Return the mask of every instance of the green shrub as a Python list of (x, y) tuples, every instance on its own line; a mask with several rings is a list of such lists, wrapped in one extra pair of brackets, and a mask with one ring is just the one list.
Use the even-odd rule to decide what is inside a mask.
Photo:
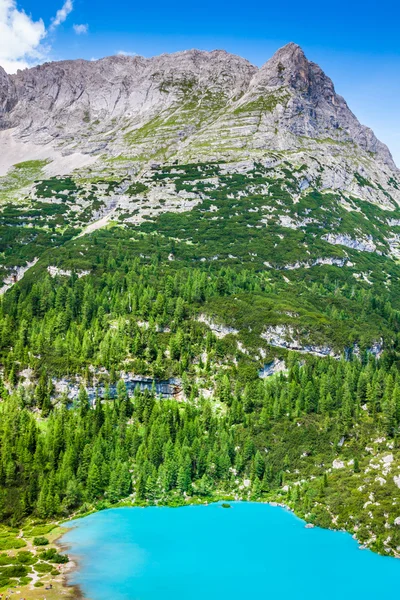
[(16, 564), (17, 565), (13, 565), (5, 567), (0, 568), (0, 572), (3, 577), (11, 578), (12, 577), (23, 577), (27, 575), (28, 571), (26, 567), (25, 566)]
[(23, 564), (27, 564), (29, 565), (34, 564), (37, 560), (36, 556), (31, 552), (29, 551), (19, 551), (17, 555), (17, 559), (19, 563)]
[(149, 188), (141, 182), (137, 182), (130, 185), (126, 192), (128, 195), (132, 196), (136, 194), (144, 193), (144, 192), (148, 191)]
[(50, 564), (43, 562), (39, 562), (35, 565), (35, 569), (37, 573), (41, 573), (42, 574), (51, 572), (53, 568)]
[(10, 580), (7, 578), (0, 576), (0, 589), (2, 589), (9, 586), (10, 584)]
[(10, 536), (8, 537), (1, 537), (0, 540), (0, 550), (5, 550), (22, 548), (26, 546), (26, 544), (23, 539), (18, 539), (15, 537)]
[(14, 563), (15, 561), (14, 557), (11, 557), (6, 554), (1, 554), (0, 557), (0, 566), (6, 566)]
[(57, 525), (51, 524), (38, 524), (40, 525), (36, 525), (30, 529), (25, 532), (27, 536), (43, 536), (51, 532), (56, 526)]
[(33, 541), (34, 546), (44, 546), (49, 544), (49, 540), (46, 537), (42, 536), (38, 536), (40, 537), (35, 537)]
[(54, 563), (60, 564), (67, 563), (69, 560), (68, 556), (58, 553), (56, 549), (54, 548), (50, 548), (44, 552), (43, 552), (39, 555), (42, 560), (50, 561)]

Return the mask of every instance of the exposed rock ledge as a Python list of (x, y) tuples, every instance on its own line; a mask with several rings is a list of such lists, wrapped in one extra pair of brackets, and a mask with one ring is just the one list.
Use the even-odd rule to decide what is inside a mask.
[(211, 330), (218, 338), (222, 338), (230, 334), (238, 334), (238, 330), (231, 327), (220, 324), (215, 323), (209, 316), (204, 314), (199, 314), (197, 321), (204, 323), (209, 326)]
[(337, 358), (339, 357), (330, 346), (306, 345), (303, 344), (296, 338), (296, 334), (293, 327), (284, 325), (278, 325), (274, 326), (269, 326), (261, 336), (270, 345), (296, 351), (303, 353), (313, 354), (319, 356), (331, 356)]
[[(61, 276), (65, 276), (69, 277), (73, 274), (71, 270), (64, 270), (59, 268), (55, 266), (48, 266), (47, 269), (51, 277)], [(83, 270), (81, 271), (76, 271), (76, 274), (78, 278), (88, 275), (91, 272), (87, 270)]]
[(367, 252), (376, 252), (376, 246), (371, 236), (365, 239), (351, 238), (349, 234), (330, 234), (325, 235), (320, 238), (331, 244), (336, 245), (342, 245), (354, 249)]
[(18, 281), (22, 278), (26, 271), (35, 265), (39, 258), (34, 258), (33, 261), (29, 262), (24, 266), (15, 267), (12, 271), (9, 276), (6, 277), (3, 282), (3, 286), (0, 289), (0, 295), (3, 294), (10, 288)]

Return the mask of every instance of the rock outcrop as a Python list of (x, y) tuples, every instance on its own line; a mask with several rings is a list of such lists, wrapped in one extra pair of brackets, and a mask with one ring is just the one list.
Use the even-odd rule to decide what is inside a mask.
[(0, 65), (0, 129), (4, 129), (9, 128), (11, 124), (9, 120), (9, 114), (16, 105), (18, 100), (15, 87), (13, 82), (11, 78), (4, 70)]
[[(256, 69), (245, 60), (222, 51), (204, 52), (193, 50), (147, 59), (142, 57), (112, 56), (96, 61), (77, 60), (48, 63), (20, 72), (10, 78), (15, 86), (18, 102), (11, 116), (12, 123), (19, 128), (19, 135), (27, 136), (36, 135), (44, 143), (55, 137), (68, 143), (69, 136), (81, 134), (82, 130), (93, 136), (110, 128), (122, 120), (134, 129), (136, 125), (143, 125), (156, 116), (160, 118), (163, 112), (178, 108), (178, 104), (188, 102), (194, 95), (218, 94), (224, 105), (244, 93)], [(112, 146), (113, 136), (111, 132), (103, 141), (105, 146)], [(80, 141), (85, 146), (82, 134)]]

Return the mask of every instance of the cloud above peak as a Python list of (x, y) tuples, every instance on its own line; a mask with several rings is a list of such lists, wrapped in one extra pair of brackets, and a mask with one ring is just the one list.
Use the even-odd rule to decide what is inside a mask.
[(43, 61), (48, 55), (50, 51), (50, 45), (45, 43), (45, 39), (49, 32), (54, 32), (59, 25), (64, 22), (69, 14), (73, 9), (73, 0), (66, 0), (53, 19), (49, 28), (47, 29), (42, 19), (35, 20), (21, 8), (17, 4), (16, 0), (0, 0), (0, 65), (9, 73), (14, 73), (19, 69), (23, 69)]
[(67, 16), (72, 12), (73, 8), (73, 4), (72, 0), (65, 0), (65, 1), (62, 7), (57, 12), (51, 23), (50, 30), (53, 30), (66, 20)]
[(41, 51), (40, 46), (42, 41), (46, 35), (46, 29), (42, 19), (34, 21), (31, 16), (27, 15), (24, 10), (18, 10), (15, 0), (0, 0), (0, 65), (8, 72), (14, 72), (19, 68), (25, 68), (28, 64), (28, 60), (37, 59)]
[(117, 53), (118, 56), (128, 56), (132, 57), (137, 56), (137, 53), (135, 52), (126, 51), (122, 50), (119, 50)]
[(74, 24), (73, 27), (74, 30), (77, 35), (87, 34), (88, 32), (88, 24)]

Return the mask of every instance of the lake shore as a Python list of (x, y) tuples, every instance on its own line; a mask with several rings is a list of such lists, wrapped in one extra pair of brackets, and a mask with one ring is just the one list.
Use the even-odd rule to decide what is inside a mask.
[(66, 598), (69, 600), (90, 600), (89, 598), (85, 597), (79, 585), (70, 583), (70, 579), (74, 571), (76, 571), (79, 566), (77, 557), (72, 556), (68, 553), (69, 549), (68, 545), (64, 544), (61, 540), (69, 528), (63, 527), (63, 531), (60, 532), (58, 536), (54, 539), (54, 543), (59, 551), (62, 553), (67, 553), (70, 559), (69, 562), (63, 565), (62, 574), (62, 581), (61, 586), (63, 595), (65, 595), (65, 590), (67, 590)]
[[(65, 552), (66, 547), (61, 540), (68, 530), (56, 524), (48, 525), (48, 530), (45, 535), (48, 541), (46, 545), (35, 545), (33, 541), (34, 535), (28, 525), (25, 530), (21, 529), (16, 539), (17, 544), (5, 553), (0, 554), (4, 558), (8, 556), (11, 564), (21, 550), (36, 559), (28, 563), (29, 569), (25, 582), (11, 582), (2, 589), (2, 597), (12, 594), (24, 600), (59, 600), (63, 598), (67, 600), (87, 600), (79, 586), (70, 584), (71, 573), (79, 566), (73, 556), (67, 563), (47, 563), (42, 560), (37, 561), (42, 551), (46, 551), (52, 548)], [(36, 569), (36, 564), (41, 565), (51, 564), (52, 569)]]

